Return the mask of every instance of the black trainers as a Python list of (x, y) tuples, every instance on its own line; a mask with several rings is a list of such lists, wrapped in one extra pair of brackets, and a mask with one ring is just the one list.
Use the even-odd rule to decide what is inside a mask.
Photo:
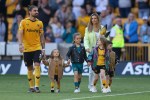
[(51, 93), (54, 93), (54, 88), (51, 88)]
[(34, 89), (36, 93), (40, 93), (39, 87), (35, 87)]
[(34, 88), (29, 88), (28, 93), (31, 93), (35, 92)]

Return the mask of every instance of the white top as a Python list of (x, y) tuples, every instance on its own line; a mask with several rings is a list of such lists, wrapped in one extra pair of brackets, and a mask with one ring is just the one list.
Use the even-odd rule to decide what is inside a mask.
[(106, 10), (108, 4), (108, 0), (96, 0), (95, 4), (96, 6), (96, 11), (98, 12), (102, 12), (100, 11)]
[(124, 8), (131, 7), (131, 0), (119, 0), (118, 3), (118, 4), (120, 8)]
[(51, 24), (52, 30), (54, 34), (54, 36), (57, 35), (61, 36), (59, 37), (56, 38), (55, 36), (55, 41), (56, 43), (60, 43), (63, 42), (62, 38), (60, 37), (63, 35), (64, 31), (64, 27), (62, 26), (60, 27), (56, 24)]
[(127, 33), (128, 35), (129, 33), (130, 23), (127, 23), (125, 29)]
[(95, 32), (97, 40), (98, 40), (99, 36), (100, 38), (100, 33), (99, 32)]
[(78, 19), (79, 16), (81, 16), (80, 10), (82, 5), (84, 4), (84, 0), (73, 0), (72, 5), (73, 3), (73, 13), (75, 14), (75, 18)]

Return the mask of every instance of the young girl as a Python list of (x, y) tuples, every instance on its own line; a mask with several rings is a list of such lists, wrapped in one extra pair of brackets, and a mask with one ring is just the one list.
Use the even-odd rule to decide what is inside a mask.
[(91, 91), (93, 92), (97, 92), (96, 85), (96, 84), (98, 80), (98, 78), (100, 73), (100, 78), (102, 82), (103, 87), (102, 90), (103, 93), (107, 93), (107, 89), (108, 85), (106, 81), (106, 77), (105, 72), (106, 68), (105, 65), (105, 61), (106, 45), (106, 40), (105, 38), (101, 36), (98, 40), (97, 43), (98, 47), (97, 45), (95, 48), (94, 47), (91, 53), (89, 54), (88, 59), (88, 65), (91, 65), (94, 72), (95, 72), (95, 76), (93, 84), (95, 86), (93, 86)]
[(57, 84), (57, 88), (56, 92), (59, 93), (60, 91), (60, 79), (61, 79), (63, 75), (63, 71), (64, 67), (65, 67), (69, 66), (70, 62), (68, 60), (67, 64), (65, 64), (63, 59), (62, 59), (58, 50), (56, 49), (54, 49), (51, 53), (50, 58), (46, 60), (46, 59), (45, 55), (44, 58), (42, 60), (44, 65), (49, 66), (48, 73), (49, 77), (51, 81), (50, 85), (51, 87), (51, 91), (53, 94), (54, 91), (54, 87), (56, 81)]
[(68, 63), (70, 60), (71, 59), (73, 71), (74, 73), (74, 82), (75, 88), (74, 93), (76, 93), (80, 92), (80, 88), (78, 87), (80, 87), (81, 79), (83, 68), (84, 59), (85, 60), (87, 60), (86, 52), (84, 46), (81, 45), (81, 35), (77, 33), (75, 33), (73, 39), (74, 39), (74, 43), (73, 46), (70, 47), (68, 52), (67, 55)]

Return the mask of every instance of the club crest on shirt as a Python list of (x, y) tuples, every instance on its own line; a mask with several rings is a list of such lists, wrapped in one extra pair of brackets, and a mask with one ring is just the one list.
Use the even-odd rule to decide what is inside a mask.
[(37, 24), (38, 27), (41, 25)]

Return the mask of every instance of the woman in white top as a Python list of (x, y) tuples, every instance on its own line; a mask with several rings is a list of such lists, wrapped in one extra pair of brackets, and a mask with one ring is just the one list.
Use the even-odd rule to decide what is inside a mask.
[[(89, 21), (88, 25), (85, 30), (84, 43), (85, 48), (87, 52), (87, 55), (91, 52), (92, 48), (96, 46), (97, 39), (102, 35), (104, 35), (106, 33), (106, 29), (104, 29), (104, 28), (100, 23), (100, 19), (98, 14), (97, 13), (93, 13), (90, 18), (90, 23)], [(88, 87), (90, 91), (94, 92), (94, 90), (92, 90), (94, 77), (94, 73), (91, 67), (89, 67), (89, 82)]]

